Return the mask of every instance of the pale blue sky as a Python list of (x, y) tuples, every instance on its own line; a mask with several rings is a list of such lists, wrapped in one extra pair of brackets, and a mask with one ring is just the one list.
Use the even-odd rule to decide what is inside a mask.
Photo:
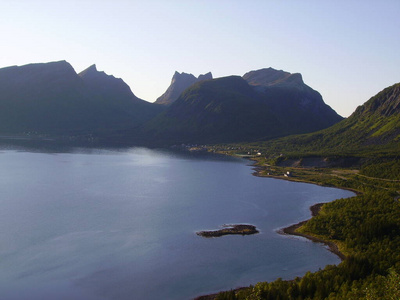
[(152, 102), (166, 90), (175, 71), (190, 73), (197, 75), (211, 71), (215, 77), (242, 75), (248, 71), (269, 67), (302, 74), (306, 84), (319, 91), (328, 105), (344, 116), (348, 116), (360, 105), (384, 88), (400, 81), (400, 0), (352, 1), (290, 0), (242, 0), (166, 0), (162, 1), (86, 0), (73, 1), (41, 0), (1, 0), (0, 5), (0, 67), (31, 63), (67, 60), (78, 73), (95, 62), (99, 70), (124, 79), (138, 97)]

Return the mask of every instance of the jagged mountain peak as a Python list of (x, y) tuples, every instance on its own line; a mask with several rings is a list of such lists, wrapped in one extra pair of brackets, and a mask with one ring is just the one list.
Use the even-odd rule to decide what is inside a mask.
[(113, 94), (117, 91), (121, 99), (142, 100), (136, 97), (133, 93), (128, 85), (121, 78), (117, 78), (112, 75), (108, 75), (103, 71), (98, 71), (95, 63), (78, 74), (82, 78), (86, 85), (99, 92), (105, 95)]
[(184, 72), (180, 73), (177, 71), (176, 70), (172, 78), (171, 83), (172, 84), (177, 81), (179, 80), (182, 81), (186, 80), (187, 81), (191, 81), (196, 80), (196, 78), (193, 74), (187, 73)]
[[(171, 140), (177, 143), (204, 143), (253, 141), (259, 139), (267, 139), (292, 134), (310, 132), (329, 127), (342, 119), (337, 113), (324, 103), (320, 94), (305, 85), (303, 89), (293, 88), (289, 85), (302, 83), (302, 78), (300, 74), (292, 74), (267, 68), (259, 79), (265, 79), (265, 74), (269, 72), (272, 83), (282, 80), (285, 84), (280, 87), (259, 86), (251, 85), (242, 76), (230, 76), (204, 81), (194, 84), (185, 90), (172, 105), (168, 107), (166, 111), (147, 124), (146, 129), (149, 134), (153, 134), (159, 139)], [(259, 75), (256, 71), (253, 75)]]
[(199, 75), (197, 78), (192, 74), (187, 73), (175, 71), (175, 72), (172, 78), (171, 83), (166, 92), (155, 101), (156, 104), (170, 105), (177, 100), (181, 93), (195, 83), (200, 81), (212, 79), (212, 73), (210, 72), (203, 74)]
[(81, 76), (83, 76), (87, 74), (88, 73), (98, 72), (97, 69), (96, 64), (93, 64), (78, 74)]
[(208, 80), (214, 79), (213, 78), (212, 74), (213, 73), (209, 72), (205, 74), (200, 74), (198, 78), (199, 81)]
[(184, 72), (180, 73), (177, 71), (176, 70), (173, 76), (172, 81), (179, 79), (192, 79), (197, 81), (204, 80), (213, 79), (211, 71), (205, 74), (201, 74), (196, 78), (193, 74)]
[(103, 71), (98, 71), (96, 65), (97, 64), (94, 64), (90, 66), (89, 67), (78, 74), (81, 78), (98, 77), (105, 77), (116, 78), (112, 75), (109, 75), (107, 74)]

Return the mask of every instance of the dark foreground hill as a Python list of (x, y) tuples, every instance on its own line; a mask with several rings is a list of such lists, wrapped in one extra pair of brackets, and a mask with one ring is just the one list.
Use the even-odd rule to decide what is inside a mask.
[(365, 103), (357, 108), (351, 116), (329, 128), (315, 133), (296, 136), (292, 136), (269, 142), (264, 143), (263, 147), (280, 151), (308, 153), (306, 152), (323, 153), (357, 153), (377, 150), (382, 151), (396, 152), (400, 151), (400, 82), (394, 85), (384, 89)]
[(149, 103), (138, 98), (132, 93), (128, 85), (122, 80), (98, 71), (94, 65), (78, 75), (69, 63), (62, 61), (49, 63), (31, 64), (23, 66), (16, 66), (0, 69), (0, 133), (5, 134), (19, 134), (26, 133), (66, 135), (93, 133), (103, 134), (110, 131), (135, 127), (153, 117), (161, 111), (162, 107)]
[(270, 68), (249, 72), (242, 77), (232, 76), (199, 82), (186, 89), (180, 96), (166, 111), (147, 123), (144, 127), (144, 132), (161, 140), (168, 140), (177, 143), (206, 143), (239, 142), (251, 141), (314, 131), (331, 126), (343, 119), (337, 113), (324, 103), (320, 94), (304, 84), (300, 74), (292, 74)]

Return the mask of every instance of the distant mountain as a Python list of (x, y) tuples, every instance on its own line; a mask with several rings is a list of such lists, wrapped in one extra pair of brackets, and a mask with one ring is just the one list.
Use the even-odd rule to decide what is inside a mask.
[[(108, 115), (114, 112), (122, 115), (117, 118), (122, 118), (126, 115), (127, 121), (124, 125), (135, 126), (149, 120), (165, 109), (163, 108), (143, 100), (135, 96), (128, 85), (121, 79), (105, 73), (97, 71), (95, 64), (78, 74), (83, 80), (86, 87), (98, 102), (97, 105), (102, 104)], [(110, 128), (115, 128), (112, 124), (108, 124)], [(122, 123), (124, 129), (126, 129)]]
[(264, 131), (270, 131), (272, 135), (279, 129), (279, 122), (269, 110), (268, 106), (261, 104), (257, 98), (256, 92), (240, 76), (232, 76), (197, 83), (188, 88), (164, 113), (147, 123), (144, 130), (150, 135), (155, 136), (157, 139), (179, 143), (204, 143), (225, 142), (237, 140), (253, 140), (263, 135)]
[(323, 102), (321, 95), (303, 83), (301, 75), (278, 71), (270, 68), (249, 72), (242, 77), (232, 76), (199, 82), (184, 91), (180, 96), (167, 110), (145, 125), (144, 130), (148, 135), (154, 135), (159, 139), (164, 139), (181, 143), (208, 143), (253, 141), (263, 139), (268, 139), (291, 134), (315, 131), (332, 125), (343, 119), (339, 115)]
[(242, 76), (250, 85), (259, 87), (284, 86), (293, 85), (291, 86), (301, 88), (304, 86), (304, 82), (302, 80), (301, 74), (295, 73), (297, 74), (293, 74), (280, 70), (276, 70), (272, 68), (267, 68), (249, 72)]
[(353, 114), (346, 119), (326, 129), (315, 133), (303, 135), (288, 137), (264, 144), (267, 148), (285, 149), (286, 152), (345, 152), (352, 152), (357, 151), (357, 153), (371, 149), (378, 149), (398, 152), (400, 139), (400, 82), (385, 89), (357, 108)]
[[(16, 66), (0, 69), (0, 134), (19, 134), (30, 133), (50, 135), (77, 135), (94, 134), (100, 138), (129, 143), (135, 142), (173, 144), (171, 143), (212, 143), (258, 141), (293, 134), (311, 132), (325, 128), (341, 120), (340, 116), (324, 103), (320, 94), (304, 84), (301, 74), (292, 74), (270, 68), (246, 73), (243, 77), (235, 76), (213, 79), (211, 73), (201, 75), (197, 78), (190, 74), (176, 72), (169, 88), (160, 101), (166, 105), (160, 105), (147, 102), (135, 96), (127, 84), (122, 79), (97, 71), (95, 64), (78, 74), (67, 61), (56, 62)], [(388, 115), (393, 109), (389, 108), (383, 111)]]
[(47, 63), (31, 64), (23, 66), (14, 66), (0, 69), (0, 132), (4, 134), (18, 134), (29, 132), (36, 132), (40, 134), (57, 134), (66, 135), (70, 134), (103, 133), (108, 131), (135, 127), (153, 117), (161, 111), (160, 107), (137, 98), (122, 80), (97, 71), (95, 66), (92, 66), (78, 75), (69, 63), (65, 61)]
[(293, 74), (279, 70), (279, 71), (272, 68), (268, 68), (246, 73), (243, 77), (259, 94), (260, 97), (270, 106), (274, 113), (286, 119), (292, 126), (299, 127), (299, 131), (291, 133), (310, 132), (326, 128), (344, 119), (336, 113), (331, 107), (324, 103), (321, 95), (303, 82), (302, 75), (298, 73)]
[(166, 92), (155, 101), (156, 104), (169, 105), (176, 101), (182, 92), (195, 83), (200, 81), (212, 79), (213, 78), (211, 72), (207, 73), (208, 74), (201, 75), (197, 78), (191, 74), (175, 72), (171, 81), (171, 83)]
[(115, 97), (115, 93), (117, 93), (120, 99), (128, 100), (136, 102), (141, 102), (132, 92), (129, 86), (120, 78), (116, 78), (112, 75), (108, 75), (104, 72), (98, 72), (95, 64), (94, 64), (78, 74), (84, 81), (87, 86), (97, 93), (107, 97)]

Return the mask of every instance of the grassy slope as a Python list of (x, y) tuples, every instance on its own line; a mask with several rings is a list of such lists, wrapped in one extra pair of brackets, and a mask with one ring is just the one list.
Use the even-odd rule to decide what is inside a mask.
[(358, 155), (368, 154), (376, 152), (383, 152), (395, 154), (400, 152), (400, 115), (399, 111), (400, 93), (400, 83), (399, 83), (385, 89), (379, 93), (357, 109), (350, 117), (336, 124), (329, 128), (314, 133), (287, 137), (277, 140), (267, 141), (263, 143), (252, 144), (268, 153), (281, 152), (292, 154), (298, 153), (305, 154), (318, 154), (325, 155), (334, 154), (349, 155), (353, 154)]

